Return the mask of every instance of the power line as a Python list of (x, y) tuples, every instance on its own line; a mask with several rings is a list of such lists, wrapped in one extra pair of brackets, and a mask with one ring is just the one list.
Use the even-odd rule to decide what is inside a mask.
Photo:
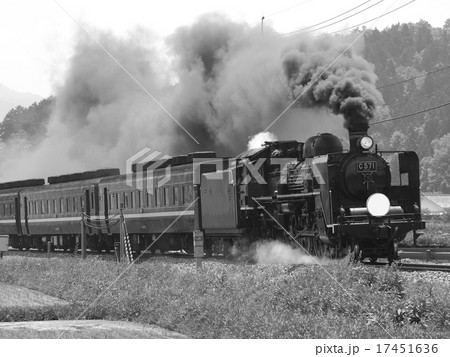
[[(342, 19), (334, 22), (330, 24), (320, 27), (319, 28), (304, 32), (306, 34), (314, 32), (331, 26), (341, 22), (357, 15), (375, 6), (384, 1), (385, 0), (381, 0), (376, 3), (368, 7), (357, 12)], [(290, 32), (282, 34), (282, 36), (291, 34), (303, 31), (305, 29), (299, 29), (301, 30), (297, 30)], [(327, 22), (329, 21), (324, 21)]]
[(381, 86), (377, 87), (377, 89), (381, 89), (390, 87), (395, 85), (400, 84), (419, 78), (424, 77), (437, 72), (450, 68), (450, 65), (446, 65), (446, 66), (430, 71), (420, 75), (415, 76), (396, 82)]
[(401, 116), (396, 117), (383, 120), (375, 122), (370, 123), (370, 125), (380, 124), (381, 123), (393, 121), (401, 119), (423, 113), (429, 111), (437, 109), (450, 105), (450, 102), (446, 102), (448, 103), (444, 103), (437, 106), (432, 107), (425, 109), (412, 113)]
[[(397, 8), (383, 14), (379, 16), (353, 26), (351, 26), (347, 28), (335, 31), (327, 34), (328, 35), (337, 34), (335, 33), (343, 32), (348, 30), (368, 23), (385, 16), (394, 12), (416, 1), (417, 0), (413, 0)], [(323, 36), (321, 35), (323, 34), (319, 35), (319, 36)], [(318, 36), (314, 36), (317, 37), (319, 37)]]
[[(363, 3), (357, 6), (338, 15), (326, 20), (316, 24), (300, 29), (296, 30), (292, 32), (286, 33), (288, 34), (292, 34), (291, 33), (303, 31), (317, 26), (321, 25), (325, 23), (333, 20), (350, 12), (362, 6), (371, 1), (372, 0), (368, 0)], [(286, 34), (282, 34), (285, 35), (287, 35)]]
[(286, 11), (290, 10), (294, 8), (310, 2), (313, 0), (307, 0), (293, 5), (289, 7), (282, 10), (277, 11), (268, 15), (262, 16), (266, 18), (275, 16)]
[[(408, 100), (396, 103), (385, 103), (385, 106), (389, 107), (389, 109), (395, 108), (402, 105), (409, 103), (410, 103), (411, 100), (415, 100), (414, 99), (412, 96), (414, 93), (408, 98)], [(432, 97), (435, 93), (445, 91), (449, 89), (449, 86), (448, 86), (444, 88), (439, 88), (432, 91), (433, 92), (428, 93), (425, 95), (421, 95), (420, 97), (421, 99), (428, 98)]]

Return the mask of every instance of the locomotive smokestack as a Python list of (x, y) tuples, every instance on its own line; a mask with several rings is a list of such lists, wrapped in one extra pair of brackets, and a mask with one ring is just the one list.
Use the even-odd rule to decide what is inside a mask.
[(348, 128), (349, 133), (350, 151), (361, 150), (358, 144), (358, 140), (362, 137), (367, 135), (368, 129), (368, 125), (367, 125), (361, 124), (363, 125), (353, 125), (349, 127)]

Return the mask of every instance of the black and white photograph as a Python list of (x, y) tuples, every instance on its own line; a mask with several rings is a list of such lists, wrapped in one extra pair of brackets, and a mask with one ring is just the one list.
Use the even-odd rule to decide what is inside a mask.
[(169, 0), (158, 2), (139, 0), (5, 0), (0, 5), (0, 334), (8, 354), (59, 355), (63, 349), (70, 355), (143, 353), (157, 355), (221, 355), (376, 356), (415, 355), (447, 356), (450, 351), (450, 3), (443, 0), (243, 0)]

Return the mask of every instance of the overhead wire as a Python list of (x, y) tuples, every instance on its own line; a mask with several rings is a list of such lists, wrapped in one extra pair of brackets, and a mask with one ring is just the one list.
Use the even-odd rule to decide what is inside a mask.
[[(385, 103), (385, 107), (386, 106), (390, 109), (395, 108), (402, 105), (409, 103), (412, 99), (411, 95), (407, 100), (401, 102), (395, 103)], [(420, 99), (429, 98), (438, 92), (443, 92), (441, 91), (450, 89), (450, 86), (446, 86), (446, 88), (444, 89), (440, 88), (436, 89), (431, 92), (426, 94), (427, 95), (421, 95)]]
[(400, 116), (386, 119), (370, 123), (370, 125), (374, 125), (397, 120), (412, 116), (423, 113), (429, 111), (434, 110), (450, 105), (450, 102), (446, 102), (448, 103), (443, 103), (439, 105), (425, 109), (412, 113), (407, 114)]
[(395, 85), (400, 84), (419, 78), (427, 76), (446, 69), (450, 68), (450, 64), (443, 67), (430, 71), (420, 75), (415, 76), (396, 82), (380, 86), (377, 87), (377, 89), (382, 89), (390, 87)]
[[(338, 15), (326, 20), (313, 25), (296, 30), (290, 33), (303, 31), (309, 29), (323, 24), (327, 22), (331, 21), (352, 11), (362, 6), (371, 1), (372, 0), (368, 0), (359, 5)], [(287, 34), (289, 34), (288, 32)]]
[[(359, 14), (379, 4), (385, 0), (379, 0), (378, 2), (369, 6), (368, 7), (357, 12), (344, 18), (327, 25), (308, 31), (304, 32), (304, 34), (306, 34), (314, 32), (331, 26), (346, 20)], [(295, 33), (297, 33), (303, 31), (303, 29), (299, 29), (299, 30), (292, 31), (287, 33), (281, 34), (281, 36), (289, 35)], [(324, 21), (327, 22), (329, 21)]]
[[(363, 22), (356, 25), (351, 26), (344, 29), (343, 29), (328, 33), (325, 35), (330, 35), (346, 31), (350, 29), (355, 28), (373, 21), (383, 17), (401, 9), (402, 8), (416, 1), (417, 0), (411, 0), (411, 1), (398, 7), (399, 8), (394, 9), (379, 16)], [(323, 36), (323, 34), (318, 35), (321, 36)]]
[(287, 8), (285, 8), (282, 10), (277, 11), (272, 13), (268, 15), (264, 15), (263, 17), (268, 18), (268, 17), (272, 17), (284, 12), (290, 10), (294, 8), (310, 2), (313, 0), (307, 0), (293, 5)]

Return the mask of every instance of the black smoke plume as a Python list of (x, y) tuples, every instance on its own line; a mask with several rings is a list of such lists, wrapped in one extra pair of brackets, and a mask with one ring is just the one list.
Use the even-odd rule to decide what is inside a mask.
[[(352, 49), (347, 49), (348, 44), (334, 44), (330, 38), (315, 42), (303, 42), (285, 52), (282, 59), (284, 73), (288, 81), (292, 99), (298, 98), (299, 105), (311, 107), (323, 106), (329, 108), (336, 115), (342, 114), (345, 120), (344, 125), (348, 130), (367, 130), (370, 121), (374, 116), (377, 105), (384, 103), (382, 97), (375, 84), (377, 79), (372, 66)], [(344, 54), (336, 60), (340, 53)]]
[[(126, 159), (146, 146), (171, 155), (185, 154), (192, 151), (215, 150), (222, 155), (234, 155), (246, 149), (249, 138), (264, 130), (308, 85), (313, 84), (299, 100), (295, 109), (289, 111), (278, 121), (274, 131), (280, 140), (289, 139), (305, 140), (308, 130), (320, 131), (329, 130), (327, 109), (344, 116), (346, 128), (358, 125), (366, 126), (382, 96), (375, 89), (376, 77), (370, 64), (352, 50), (348, 50), (326, 72), (321, 73), (346, 47), (349, 42), (324, 39), (314, 41), (295, 38), (282, 38), (267, 26), (262, 35), (260, 28), (234, 22), (216, 14), (202, 16), (194, 25), (179, 28), (166, 41), (168, 53), (163, 53), (157, 45), (158, 41), (145, 31), (140, 30), (125, 38), (119, 38), (109, 33), (91, 31), (102, 45), (199, 141), (199, 146), (89, 37), (80, 34), (68, 67), (65, 80), (57, 92), (56, 108), (48, 127), (46, 139), (31, 151), (25, 150), (19, 145), (3, 152), (0, 168), (3, 180), (52, 175), (108, 167), (120, 167), (123, 171)], [(324, 124), (320, 128), (315, 125), (319, 116)], [(306, 113), (298, 115), (298, 109), (308, 107)], [(289, 127), (288, 138), (283, 132), (283, 126)]]

